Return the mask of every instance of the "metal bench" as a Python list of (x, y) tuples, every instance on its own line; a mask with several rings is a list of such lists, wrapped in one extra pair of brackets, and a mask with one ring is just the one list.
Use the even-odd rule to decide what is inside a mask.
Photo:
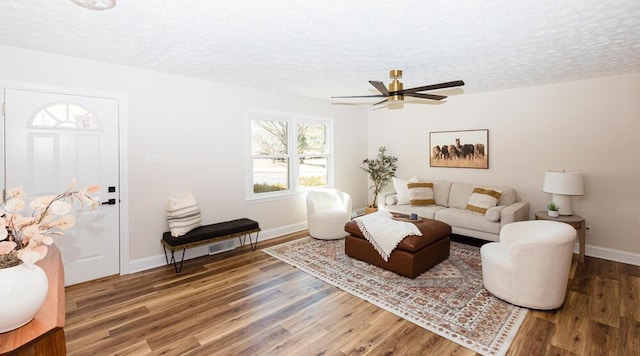
[[(191, 231), (184, 235), (177, 237), (172, 236), (170, 232), (164, 232), (161, 241), (168, 266), (173, 263), (177, 274), (181, 272), (185, 254), (187, 248), (208, 244), (217, 241), (238, 237), (241, 246), (244, 246), (247, 235), (253, 252), (256, 250), (260, 228), (258, 222), (246, 218), (238, 219), (199, 227)], [(175, 258), (174, 251), (182, 249), (182, 256), (179, 267)], [(167, 255), (167, 249), (171, 251), (171, 261)], [(255, 243), (252, 239), (252, 233), (256, 232)]]

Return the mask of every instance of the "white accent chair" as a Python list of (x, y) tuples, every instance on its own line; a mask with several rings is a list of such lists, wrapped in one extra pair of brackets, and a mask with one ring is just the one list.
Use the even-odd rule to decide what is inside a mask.
[(308, 192), (306, 199), (308, 225), (309, 233), (313, 238), (327, 240), (344, 238), (347, 234), (344, 228), (345, 224), (351, 219), (352, 205), (352, 200), (349, 194), (332, 188), (323, 188)]
[(481, 249), (482, 270), (484, 287), (495, 296), (510, 303), (528, 308), (546, 310), (559, 308), (563, 303), (565, 299), (574, 246), (577, 234), (576, 230), (568, 224), (552, 221), (540, 220), (517, 222), (505, 225), (500, 232), (500, 242), (494, 242), (483, 245)]

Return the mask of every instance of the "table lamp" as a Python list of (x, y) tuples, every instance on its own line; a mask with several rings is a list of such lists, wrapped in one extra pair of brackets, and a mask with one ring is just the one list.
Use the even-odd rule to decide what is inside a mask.
[(552, 194), (552, 202), (559, 206), (559, 215), (573, 215), (572, 204), (572, 196), (579, 195), (584, 195), (584, 188), (582, 176), (579, 172), (567, 172), (563, 170), (561, 171), (546, 171), (544, 180), (543, 191)]

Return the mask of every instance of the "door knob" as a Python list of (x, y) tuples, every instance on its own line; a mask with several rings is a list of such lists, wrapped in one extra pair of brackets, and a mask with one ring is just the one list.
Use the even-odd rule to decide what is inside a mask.
[(116, 199), (114, 198), (110, 199), (108, 201), (100, 203), (103, 205), (115, 205), (116, 203)]

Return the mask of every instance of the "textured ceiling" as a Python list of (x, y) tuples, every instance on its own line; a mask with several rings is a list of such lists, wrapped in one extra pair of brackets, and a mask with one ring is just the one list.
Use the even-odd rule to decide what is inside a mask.
[(465, 92), (488, 91), (635, 72), (640, 72), (640, 1), (559, 0), (393, 1), (355, 0), (241, 0), (223, 1), (201, 0), (118, 0), (115, 9), (99, 12), (83, 9), (66, 0), (0, 0), (0, 44), (26, 48), (252, 87), (323, 98), (338, 95), (370, 94), (369, 79), (387, 82), (389, 69), (404, 69), (404, 88), (460, 79), (466, 81)]

